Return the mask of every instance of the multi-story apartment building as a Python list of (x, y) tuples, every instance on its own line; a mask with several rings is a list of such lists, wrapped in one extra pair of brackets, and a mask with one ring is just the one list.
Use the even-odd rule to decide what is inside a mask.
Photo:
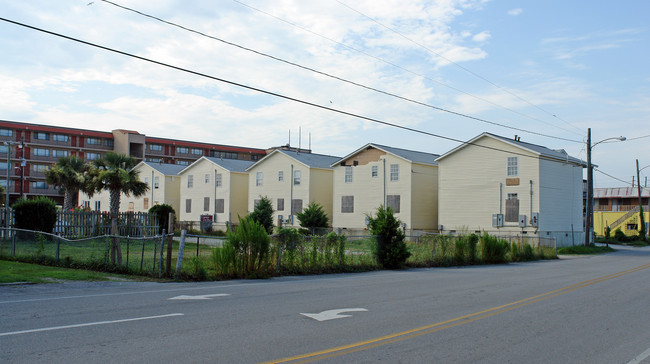
[(203, 156), (253, 161), (260, 159), (266, 155), (266, 151), (262, 149), (188, 141), (147, 136), (136, 131), (119, 129), (108, 132), (43, 125), (12, 121), (0, 120), (0, 186), (8, 186), (10, 204), (22, 195), (26, 196), (45, 195), (62, 204), (64, 195), (57, 189), (46, 184), (45, 173), (60, 157), (75, 155), (88, 160), (98, 159), (111, 151), (130, 155), (141, 161), (187, 165)]

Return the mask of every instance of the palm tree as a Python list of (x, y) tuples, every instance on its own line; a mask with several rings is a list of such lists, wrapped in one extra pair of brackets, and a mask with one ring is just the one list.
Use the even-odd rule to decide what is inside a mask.
[(111, 261), (115, 265), (117, 254), (117, 263), (121, 265), (121, 251), (120, 246), (117, 242), (117, 218), (119, 210), (121, 194), (123, 193), (127, 196), (131, 195), (138, 197), (145, 195), (148, 189), (148, 185), (139, 180), (139, 172), (134, 169), (138, 162), (136, 159), (128, 155), (109, 152), (102, 158), (94, 161), (94, 167), (91, 173), (92, 176), (89, 187), (90, 191), (88, 191), (90, 196), (97, 192), (108, 189), (110, 198), (110, 212), (112, 219), (113, 248), (111, 250)]
[(84, 160), (76, 156), (61, 157), (45, 174), (47, 183), (65, 190), (64, 198), (63, 211), (72, 211), (74, 199), (80, 190), (86, 192), (87, 183), (91, 166)]

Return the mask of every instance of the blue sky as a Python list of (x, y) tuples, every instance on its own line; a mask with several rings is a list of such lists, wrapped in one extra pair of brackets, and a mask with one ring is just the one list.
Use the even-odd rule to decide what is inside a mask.
[[(585, 159), (586, 130), (590, 127), (594, 141), (622, 135), (632, 140), (595, 146), (592, 159), (602, 171), (631, 183), (637, 157), (642, 167), (650, 163), (650, 94), (650, 39), (650, 2), (641, 0), (617, 2), (458, 0), (430, 1), (393, 0), (383, 1), (322, 0), (318, 1), (283, 0), (153, 1), (115, 0), (119, 4), (270, 55), (422, 103), (534, 133), (523, 132), (436, 110), (300, 69), (139, 15), (99, 0), (46, 0), (12, 1), (0, 1), (1, 17), (221, 78), (344, 111), (460, 140), (468, 140), (484, 131), (510, 137), (516, 134), (524, 141), (567, 150), (573, 156)], [(288, 101), (82, 45), (2, 21), (0, 25), (0, 119), (101, 130), (134, 129), (146, 135), (263, 148), (286, 144), (291, 130), (291, 145), (298, 145), (298, 129), (302, 129), (302, 146), (307, 146), (310, 134), (313, 152), (343, 156), (370, 142), (441, 154), (459, 145), (455, 142), (402, 130)], [(595, 172), (595, 187), (621, 186), (625, 183)], [(642, 182), (650, 172), (650, 167), (642, 172)]]

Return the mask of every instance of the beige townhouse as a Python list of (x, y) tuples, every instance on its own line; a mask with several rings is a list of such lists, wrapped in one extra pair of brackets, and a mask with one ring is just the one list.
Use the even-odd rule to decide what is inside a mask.
[(211, 221), (217, 229), (224, 229), (231, 223), (238, 224), (238, 216), (247, 216), (248, 191), (249, 187), (248, 181), (249, 175), (246, 170), (255, 162), (245, 160), (225, 159), (203, 156), (184, 169), (179, 174), (181, 181), (180, 191), (181, 201), (181, 207), (178, 213), (180, 222), (197, 222), (202, 220)]
[(256, 203), (262, 197), (267, 197), (271, 200), (274, 210), (274, 220), (278, 225), (281, 220), (283, 225), (300, 226), (294, 215), (300, 212), (311, 202), (316, 202), (321, 205), (331, 221), (332, 214), (333, 172), (331, 166), (339, 157), (317, 154), (303, 151), (275, 149), (246, 170), (250, 173), (248, 197), (248, 212), (253, 211)]
[(415, 231), (435, 231), (438, 226), (437, 216), (438, 212), (438, 166), (435, 160), (440, 155), (423, 152), (408, 150), (371, 143), (365, 145), (332, 164), (334, 172), (333, 228), (362, 230), (367, 228), (367, 215), (374, 215), (381, 205), (391, 207), (396, 217), (400, 219), (408, 233)]
[(482, 133), (439, 157), (439, 222), (441, 232), (488, 232), (498, 235), (517, 235), (556, 239), (557, 247), (584, 242), (583, 227), (583, 170), (586, 166), (586, 162), (570, 156), (562, 149), (555, 150), (522, 141), (518, 138), (508, 138), (488, 133)]

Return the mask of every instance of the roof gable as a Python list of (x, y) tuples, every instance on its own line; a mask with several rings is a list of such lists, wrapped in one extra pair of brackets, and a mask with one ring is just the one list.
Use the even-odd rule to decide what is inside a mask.
[(247, 171), (254, 167), (263, 163), (278, 153), (282, 154), (310, 168), (331, 169), (331, 164), (340, 158), (333, 156), (311, 153), (297, 152), (288, 150), (276, 149), (258, 161), (258, 162), (247, 168)]
[(374, 148), (403, 159), (410, 162), (424, 164), (437, 165), (436, 159), (441, 155), (429, 153), (410, 150), (386, 146), (373, 143), (369, 143), (329, 165), (332, 167), (351, 158), (368, 149), (369, 148)]
[(205, 161), (213, 164), (231, 172), (246, 173), (246, 170), (256, 162), (246, 160), (226, 159), (211, 157), (202, 156), (194, 162), (181, 171), (181, 173), (185, 173), (192, 168), (201, 162)]

